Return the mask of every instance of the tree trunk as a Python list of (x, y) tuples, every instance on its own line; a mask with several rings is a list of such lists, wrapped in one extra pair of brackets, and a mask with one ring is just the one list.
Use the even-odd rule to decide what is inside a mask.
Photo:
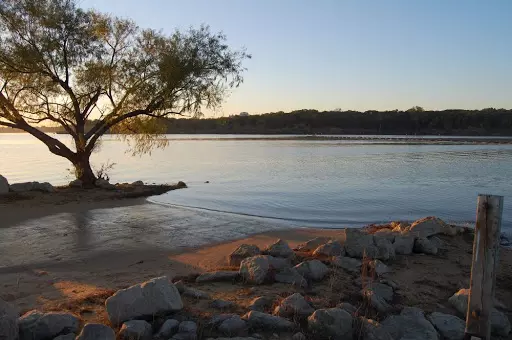
[(90, 164), (90, 154), (86, 153), (77, 153), (75, 157), (72, 162), (75, 168), (75, 172), (76, 178), (82, 181), (83, 187), (89, 188), (95, 186), (96, 176), (95, 176)]

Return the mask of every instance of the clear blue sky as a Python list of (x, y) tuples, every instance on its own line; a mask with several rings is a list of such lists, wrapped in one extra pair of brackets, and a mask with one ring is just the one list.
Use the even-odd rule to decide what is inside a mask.
[(246, 63), (248, 70), (243, 84), (233, 92), (217, 115), (237, 113), (241, 111), (256, 113), (307, 108), (323, 110), (338, 108), (361, 110), (405, 109), (417, 105), (430, 109), (503, 107), (512, 109), (512, 0), (483, 1), (479, 0), (391, 0), (387, 1), (293, 0), (82, 0), (80, 6), (134, 19), (141, 27), (157, 28), (170, 33), (176, 28), (186, 28), (206, 23), (215, 31), (224, 31), (231, 47), (246, 47), (253, 58)]

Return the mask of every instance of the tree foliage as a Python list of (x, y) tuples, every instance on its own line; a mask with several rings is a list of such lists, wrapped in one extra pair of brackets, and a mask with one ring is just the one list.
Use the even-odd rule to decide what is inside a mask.
[[(170, 35), (151, 29), (141, 29), (133, 21), (79, 8), (74, 0), (1, 0), (0, 5), (0, 111), (0, 126), (17, 128), (30, 133), (47, 145), (50, 151), (71, 161), (78, 170), (79, 177), (89, 182), (95, 180), (90, 171), (89, 158), (98, 140), (108, 131), (116, 131), (132, 137), (135, 142), (134, 151), (147, 152), (159, 142), (158, 133), (165, 132), (166, 126), (161, 119), (174, 115), (200, 115), (202, 109), (219, 107), (227, 90), (242, 83), (243, 61), (250, 56), (243, 50), (230, 50), (222, 33), (214, 33), (206, 26), (184, 32), (176, 31)], [(71, 148), (42, 132), (38, 127), (43, 121), (58, 124), (74, 139)], [(86, 122), (95, 118), (95, 124), (86, 130)]]

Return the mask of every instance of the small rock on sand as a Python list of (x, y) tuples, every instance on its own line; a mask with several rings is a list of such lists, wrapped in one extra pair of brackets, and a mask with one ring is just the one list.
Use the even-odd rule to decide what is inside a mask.
[(274, 298), (269, 296), (262, 296), (254, 299), (253, 299), (248, 307), (251, 310), (262, 312), (271, 307), (274, 301)]
[(115, 340), (116, 336), (114, 330), (106, 325), (89, 323), (85, 325), (81, 332), (77, 337), (76, 340)]
[(414, 252), (419, 253), (434, 255), (437, 254), (438, 250), (434, 243), (429, 240), (429, 239), (425, 237), (421, 237), (416, 239), (414, 245), (414, 249), (413, 247)]
[(218, 330), (224, 334), (229, 336), (242, 335), (246, 332), (246, 322), (239, 317), (241, 316), (235, 315), (223, 321), (218, 328)]
[(274, 243), (268, 246), (264, 251), (264, 253), (275, 257), (288, 258), (294, 257), (295, 255), (294, 251), (289, 247), (288, 243), (281, 239), (279, 239)]
[(308, 319), (308, 327), (311, 332), (317, 336), (332, 339), (352, 339), (352, 326), (353, 318), (347, 311), (337, 308), (330, 308), (328, 309), (320, 309), (315, 311)]
[(365, 257), (374, 258), (378, 255), (378, 250), (374, 242), (374, 238), (372, 234), (367, 234), (360, 230), (347, 228), (348, 229), (344, 229), (345, 239), (344, 245), (347, 256), (354, 258), (361, 258)]
[(174, 319), (167, 319), (163, 324), (155, 335), (155, 339), (159, 339), (166, 340), (168, 339), (174, 334), (178, 331), (179, 323), (180, 322)]
[(317, 237), (315, 238), (310, 240), (296, 247), (296, 250), (302, 252), (309, 252), (313, 251), (319, 247), (320, 246), (330, 241), (330, 238), (326, 237)]
[(415, 239), (414, 236), (408, 235), (399, 235), (401, 236), (396, 236), (393, 245), (396, 254), (408, 255), (412, 253), (413, 251), (414, 243)]
[(319, 260), (312, 260), (308, 261), (301, 262), (301, 263), (294, 267), (298, 272), (298, 273), (306, 278), (313, 280), (318, 280), (316, 281), (322, 280), (329, 271), (329, 268)]
[(394, 340), (391, 336), (381, 325), (381, 324), (376, 321), (371, 319), (367, 319), (361, 316), (358, 320), (361, 326), (361, 330), (362, 340)]
[(1, 175), (0, 176), (0, 195), (6, 194), (9, 193), (9, 184), (6, 178)]
[(252, 329), (262, 329), (268, 331), (286, 331), (291, 330), (295, 328), (295, 324), (284, 318), (256, 311), (251, 311), (245, 315), (244, 318)]
[(340, 242), (335, 240), (332, 240), (320, 246), (313, 252), (314, 257), (315, 256), (322, 257), (343, 256), (345, 255), (345, 251), (344, 247)]
[(464, 339), (465, 329), (465, 321), (461, 319), (456, 316), (437, 312), (435, 312), (428, 316), (429, 320), (439, 332), (444, 339), (449, 340), (460, 340)]
[(44, 313), (34, 310), (23, 315), (19, 320), (19, 334), (20, 340), (25, 340), (40, 339), (53, 338), (59, 335), (69, 333), (76, 333), (79, 328), (80, 321), (74, 314), (54, 312)]
[(439, 218), (430, 216), (423, 218), (412, 223), (411, 227), (409, 229), (409, 233), (417, 237), (427, 237), (439, 234), (442, 234), (454, 236), (457, 233), (455, 229), (447, 224)]
[(275, 308), (274, 314), (284, 317), (295, 317), (302, 318), (311, 315), (314, 311), (313, 307), (309, 304), (301, 294), (296, 293), (289, 296), (281, 301), (280, 305)]
[(417, 308), (409, 307), (405, 307), (402, 311), (400, 315), (392, 315), (385, 319), (381, 324), (385, 331), (390, 334), (393, 339), (416, 339), (435, 340), (439, 340), (438, 333), (434, 327), (424, 316), (423, 311)]
[(232, 281), (239, 277), (239, 272), (235, 271), (213, 271), (215, 272), (210, 272), (204, 273), (200, 275), (196, 278), (196, 283), (209, 282), (230, 281)]
[(352, 273), (360, 273), (362, 264), (361, 260), (355, 259), (348, 257), (333, 257), (331, 261), (331, 262), (333, 266), (341, 268)]
[(261, 250), (255, 245), (246, 244), (242, 244), (232, 252), (229, 256), (229, 265), (232, 266), (239, 266), (243, 260), (247, 258), (256, 256), (261, 254)]
[(119, 333), (120, 339), (125, 340), (152, 340), (152, 326), (147, 322), (143, 320), (129, 320), (131, 321), (124, 322)]

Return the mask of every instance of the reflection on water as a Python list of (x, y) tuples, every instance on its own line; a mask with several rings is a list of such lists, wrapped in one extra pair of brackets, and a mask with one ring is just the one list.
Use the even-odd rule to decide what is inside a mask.
[[(110, 177), (117, 182), (141, 180), (151, 183), (185, 181), (190, 188), (151, 198), (158, 206), (116, 209), (90, 212), (76, 215), (64, 214), (30, 222), (6, 232), (17, 245), (23, 242), (44, 252), (49, 251), (40, 245), (59, 241), (70, 253), (89, 247), (121, 249), (146, 243), (158, 247), (221, 239), (274, 225), (334, 227), (357, 226), (362, 224), (401, 219), (410, 220), (429, 215), (436, 215), (449, 221), (470, 223), (474, 220), (477, 193), (505, 195), (503, 229), (512, 231), (512, 183), (509, 178), (512, 167), (512, 145), (376, 145), (334, 140), (225, 140), (202, 139), (186, 140), (191, 136), (174, 136), (168, 148), (140, 157), (125, 155), (126, 145), (114, 139), (104, 140), (100, 152), (93, 156), (94, 165), (111, 161), (117, 163)], [(0, 135), (0, 172), (12, 182), (34, 180), (63, 184), (67, 182), (67, 161), (49, 153), (43, 145), (26, 135)], [(168, 207), (172, 205), (201, 208), (182, 216)], [(244, 217), (244, 223), (235, 222), (243, 215), (272, 218), (263, 224)], [(210, 214), (211, 211), (235, 213), (240, 215)], [(140, 227), (145, 223), (149, 223), (146, 229)], [(37, 240), (30, 235), (41, 235)]]

